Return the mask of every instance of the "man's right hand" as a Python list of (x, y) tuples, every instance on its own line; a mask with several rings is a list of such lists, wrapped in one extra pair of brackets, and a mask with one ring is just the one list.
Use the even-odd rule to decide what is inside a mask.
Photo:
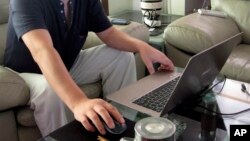
[(34, 59), (39, 66), (42, 72), (51, 86), (66, 105), (71, 109), (74, 114), (75, 118), (82, 123), (85, 128), (90, 131), (95, 131), (94, 125), (101, 134), (105, 134), (104, 126), (103, 126), (101, 121), (99, 117), (103, 119), (110, 128), (114, 128), (114, 123), (112, 117), (116, 120), (121, 123), (125, 123), (125, 122), (118, 110), (110, 104), (101, 99), (88, 99), (77, 85), (73, 80), (69, 74), (58, 52), (54, 49), (52, 40), (47, 30), (43, 29), (37, 29), (28, 32), (23, 35), (22, 38), (24, 42), (30, 51)]
[(113, 118), (121, 123), (125, 123), (125, 121), (124, 119), (117, 109), (109, 103), (101, 99), (83, 99), (85, 100), (80, 100), (76, 106), (74, 106), (73, 111), (74, 115), (76, 119), (77, 120), (82, 123), (83, 126), (89, 131), (90, 131), (94, 132), (96, 128), (101, 134), (105, 134), (106, 133), (105, 129), (101, 120), (105, 121), (109, 128), (114, 128), (115, 125), (114, 124)]

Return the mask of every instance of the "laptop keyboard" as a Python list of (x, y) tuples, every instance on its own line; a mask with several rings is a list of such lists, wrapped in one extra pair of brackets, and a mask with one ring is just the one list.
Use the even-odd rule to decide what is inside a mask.
[(178, 81), (180, 77), (176, 77), (176, 78), (172, 80), (158, 88), (137, 99), (134, 101), (132, 102), (136, 104), (152, 110), (154, 111), (161, 112), (166, 104), (172, 93), (176, 84)]

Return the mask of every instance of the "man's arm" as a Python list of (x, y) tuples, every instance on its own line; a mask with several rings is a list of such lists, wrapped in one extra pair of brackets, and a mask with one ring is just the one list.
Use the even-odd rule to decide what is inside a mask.
[(94, 131), (95, 129), (88, 120), (90, 119), (100, 132), (104, 134), (105, 130), (99, 118), (100, 115), (109, 126), (110, 124), (110, 128), (114, 127), (114, 124), (110, 114), (116, 118), (116, 119), (122, 123), (124, 123), (124, 120), (117, 110), (110, 104), (100, 99), (88, 99), (72, 79), (67, 70), (60, 57), (58, 53), (54, 48), (50, 35), (47, 30), (43, 29), (35, 29), (37, 30), (32, 30), (26, 33), (22, 37), (22, 39), (30, 51), (34, 59), (39, 66), (42, 72), (46, 78), (49, 83), (58, 95), (66, 104), (72, 111), (76, 119), (81, 122), (86, 129), (90, 131)]
[[(42, 72), (48, 81), (51, 85), (56, 91), (59, 95), (69, 107), (71, 109), (75, 108), (74, 107), (73, 103), (75, 103), (80, 99), (86, 99), (86, 97), (85, 97), (77, 86), (70, 77), (68, 73), (66, 68), (62, 62), (61, 58), (57, 52), (53, 47), (53, 45), (50, 37), (48, 32), (47, 31), (42, 29), (37, 29), (39, 30), (33, 30), (23, 35), (22, 39), (30, 51), (34, 60), (39, 66)], [(67, 93), (74, 93), (74, 95), (67, 95)]]
[(166, 55), (142, 41), (132, 37), (125, 33), (116, 29), (117, 28), (111, 27), (106, 30), (102, 32), (97, 33), (98, 37), (105, 43), (110, 47), (115, 48), (121, 50), (132, 52), (139, 52), (142, 59), (147, 67), (147, 68), (151, 74), (154, 73), (155, 69), (154, 71), (153, 63), (159, 62), (161, 65), (159, 69), (164, 69), (172, 71), (174, 68), (174, 66), (172, 62)]

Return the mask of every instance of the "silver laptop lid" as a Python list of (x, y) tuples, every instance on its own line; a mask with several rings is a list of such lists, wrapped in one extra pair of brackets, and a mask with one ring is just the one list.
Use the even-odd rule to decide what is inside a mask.
[(197, 97), (199, 97), (199, 95), (202, 91), (210, 86), (215, 78), (219, 73), (232, 51), (235, 46), (241, 41), (241, 37), (242, 33), (239, 33), (205, 50), (191, 57), (184, 70), (182, 75), (175, 88), (170, 98), (161, 114), (161, 116), (165, 115), (168, 112), (172, 110), (178, 105), (185, 101), (193, 99)]

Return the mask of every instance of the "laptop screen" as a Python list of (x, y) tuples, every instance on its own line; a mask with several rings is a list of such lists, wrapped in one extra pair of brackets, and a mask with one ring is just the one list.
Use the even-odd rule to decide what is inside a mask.
[(203, 51), (191, 57), (184, 70), (182, 75), (175, 88), (172, 95), (169, 100), (161, 114), (162, 115), (171, 110), (184, 101), (190, 100), (200, 96), (199, 95), (200, 93), (211, 85), (213, 81), (219, 73), (232, 51), (234, 47), (238, 44), (241, 39), (241, 37), (242, 33), (239, 33)]

